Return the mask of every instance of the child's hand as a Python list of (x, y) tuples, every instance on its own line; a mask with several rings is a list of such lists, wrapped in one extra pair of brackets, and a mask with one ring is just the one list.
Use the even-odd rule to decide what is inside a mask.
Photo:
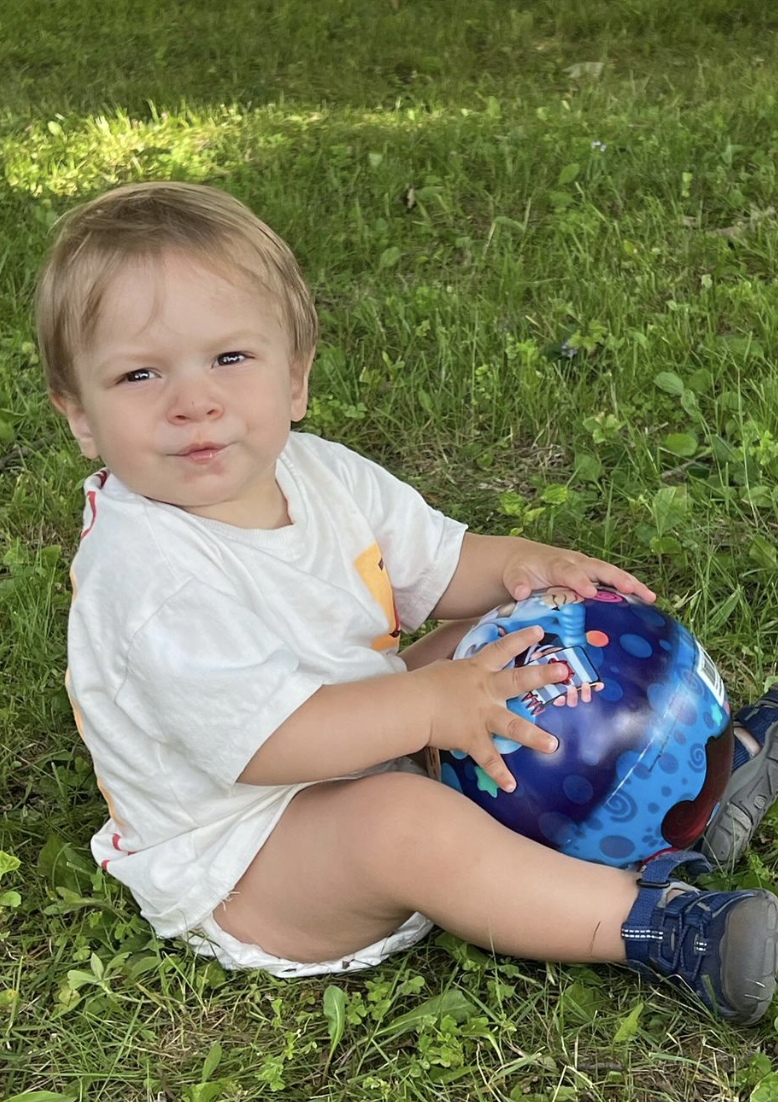
[(509, 634), (485, 646), (473, 658), (435, 662), (409, 675), (417, 679), (424, 679), (432, 695), (428, 700), (430, 723), (427, 745), (438, 749), (459, 750), (471, 756), (501, 789), (509, 792), (515, 788), (515, 781), (490, 737), (496, 735), (546, 753), (553, 752), (558, 744), (556, 738), (511, 712), (505, 702), (542, 686), (564, 680), (570, 672), (563, 663), (553, 662), (543, 665), (514, 668), (512, 660), (541, 639), (544, 633), (540, 627), (529, 627)]
[(505, 587), (515, 600), (524, 600), (535, 589), (556, 585), (569, 587), (584, 597), (594, 597), (597, 591), (595, 581), (610, 586), (623, 594), (632, 594), (648, 602), (653, 602), (657, 595), (631, 574), (613, 565), (598, 559), (591, 558), (579, 552), (555, 548), (544, 544), (530, 544), (522, 540), (504, 567), (503, 580)]

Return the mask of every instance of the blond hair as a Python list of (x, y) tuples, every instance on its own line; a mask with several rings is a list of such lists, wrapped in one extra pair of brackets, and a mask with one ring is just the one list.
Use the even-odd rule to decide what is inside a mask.
[(307, 361), (315, 347), (319, 327), (312, 299), (293, 254), (286, 243), (237, 199), (218, 189), (203, 185), (162, 181), (123, 185), (71, 210), (59, 220), (57, 236), (39, 277), (35, 305), (39, 343), (50, 394), (56, 398), (79, 399), (75, 356), (88, 347), (100, 315), (101, 304), (111, 282), (129, 260), (156, 259), (173, 250), (183, 252), (223, 272), (228, 279), (236, 270), (273, 300), (288, 333), (293, 361)]

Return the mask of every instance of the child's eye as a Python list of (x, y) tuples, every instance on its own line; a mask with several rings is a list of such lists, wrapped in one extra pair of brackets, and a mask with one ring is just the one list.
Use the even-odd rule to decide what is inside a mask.
[(217, 360), (220, 366), (227, 366), (241, 363), (242, 361), (246, 359), (246, 355), (241, 352), (228, 352), (218, 355)]
[(144, 381), (151, 377), (152, 373), (150, 369), (144, 369), (137, 369), (126, 373), (120, 378), (119, 382), (135, 382)]

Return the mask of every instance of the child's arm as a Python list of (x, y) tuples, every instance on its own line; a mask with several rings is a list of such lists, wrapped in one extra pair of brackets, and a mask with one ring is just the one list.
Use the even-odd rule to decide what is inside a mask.
[(401, 656), (409, 670), (415, 670), (438, 659), (450, 658), (467, 630), (477, 622), (477, 617), (511, 597), (518, 600), (529, 595), (532, 589), (555, 584), (564, 584), (586, 596), (595, 592), (591, 582), (595, 579), (652, 602), (656, 595), (631, 575), (611, 565), (575, 552), (567, 551), (516, 537), (492, 537), (465, 533), (458, 564), (450, 583), (429, 618), (446, 618), (445, 623), (402, 650)]
[(455, 620), (444, 623), (402, 649), (400, 655), (408, 670), (415, 670), (441, 659), (451, 659), (457, 646), (468, 630), (477, 623), (477, 618), (470, 618), (466, 620)]
[[(508, 711), (505, 701), (542, 685), (565, 679), (564, 671), (553, 669), (560, 664), (513, 669), (511, 660), (542, 636), (541, 629), (530, 628), (504, 636), (471, 658), (455, 662), (433, 660), (441, 637), (425, 645), (423, 639), (406, 653), (410, 672), (321, 687), (280, 726), (251, 759), (239, 778), (241, 782), (266, 785), (306, 782), (343, 776), (424, 748), (457, 749), (468, 753), (503, 788), (510, 791), (515, 782), (493, 744), (492, 734), (550, 753), (557, 744), (552, 737)], [(489, 537), (466, 533), (454, 577), (430, 616), (456, 620), (477, 615), (509, 598), (523, 599), (535, 588), (554, 584), (567, 586), (587, 597), (596, 594), (595, 580), (651, 601), (655, 595), (626, 571), (587, 556), (512, 537)]]
[(540, 628), (525, 628), (487, 645), (475, 656), (455, 662), (438, 661), (408, 673), (394, 674), (353, 682), (323, 686), (278, 727), (254, 755), (238, 778), (241, 783), (272, 785), (298, 783), (342, 777), (428, 746), (465, 751), (506, 791), (516, 786), (492, 740), (492, 733), (548, 753), (556, 748), (556, 739), (507, 710), (505, 701), (533, 689), (565, 679), (566, 673), (559, 663), (515, 668), (512, 660), (543, 636)]
[(569, 586), (585, 597), (593, 597), (596, 589), (592, 582), (598, 581), (627, 594), (633, 594), (647, 601), (653, 601), (656, 595), (631, 574), (601, 560), (591, 558), (578, 552), (561, 549), (517, 537), (496, 537), (465, 533), (459, 560), (453, 578), (429, 617), (455, 620), (479, 615), (511, 598), (518, 600), (528, 597), (532, 589), (555, 585)]

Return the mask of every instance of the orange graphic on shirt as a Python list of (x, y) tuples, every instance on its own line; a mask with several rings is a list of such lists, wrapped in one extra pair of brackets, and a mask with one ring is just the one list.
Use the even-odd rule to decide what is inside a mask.
[(64, 682), (66, 690), (71, 707), (78, 732), (81, 738), (85, 741), (83, 726), (83, 720), (80, 711), (71, 694), (70, 687), (70, 670), (68, 666), (65, 675)]
[(400, 633), (400, 624), (390, 579), (378, 544), (374, 543), (353, 560), (355, 567), (360, 577), (373, 597), (385, 613), (389, 631), (371, 641), (371, 648), (378, 651), (397, 650)]
[[(65, 686), (71, 706), (76, 726), (79, 734), (83, 741), (85, 741), (83, 722), (83, 718), (77, 705), (73, 699), (70, 692), (70, 671), (68, 667), (65, 677)], [(107, 804), (110, 817), (120, 826), (126, 826), (125, 821), (120, 818), (117, 814), (110, 795), (100, 778), (96, 777), (97, 786)]]
[[(65, 691), (72, 708), (77, 731), (85, 744), (83, 716), (71, 693), (71, 671), (68, 667), (65, 671)], [(109, 791), (96, 775), (97, 786), (102, 797), (108, 805), (108, 813), (111, 819), (120, 827), (127, 827), (125, 820), (119, 818)], [(82, 540), (93, 529), (97, 515), (97, 507), (95, 503), (95, 494), (93, 489), (87, 496), (91, 510), (91, 521), (82, 533)], [(132, 850), (121, 851), (121, 834), (111, 834), (111, 844), (119, 853), (126, 852), (131, 855)], [(71, 567), (71, 585), (73, 592), (72, 601), (75, 601), (78, 588), (75, 574)], [(100, 487), (105, 486), (108, 471), (99, 471)], [(99, 863), (101, 868), (108, 868), (108, 857)]]
[[(65, 674), (64, 682), (77, 730), (81, 738), (85, 743), (84, 727), (82, 715), (71, 693), (70, 687), (71, 681), (69, 666)], [(118, 816), (109, 792), (100, 778), (96, 777), (97, 786), (107, 805), (109, 816), (119, 827), (126, 827), (126, 822)], [(122, 853), (120, 846), (121, 836), (115, 833), (112, 837), (113, 848)], [(71, 568), (70, 577), (74, 600), (76, 596), (77, 586), (75, 576)], [(101, 862), (101, 868), (107, 869), (109, 861), (107, 859)]]
[[(100, 778), (96, 777), (97, 786), (107, 805), (110, 818), (120, 826), (125, 827), (126, 823), (118, 815), (109, 792)], [(114, 848), (118, 849), (119, 847), (116, 840), (114, 842)], [(114, 839), (118, 839), (118, 835), (114, 835)]]

